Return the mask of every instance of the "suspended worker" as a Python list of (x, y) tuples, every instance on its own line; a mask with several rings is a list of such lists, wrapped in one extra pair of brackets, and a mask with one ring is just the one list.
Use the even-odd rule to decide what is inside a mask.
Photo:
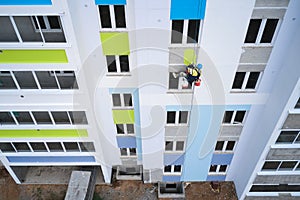
[(174, 78), (181, 77), (187, 78), (186, 79), (191, 86), (193, 86), (192, 85), (194, 81), (196, 86), (200, 86), (201, 78), (200, 80), (202, 65), (203, 64), (199, 64), (196, 66), (192, 64), (191, 64), (186, 67), (186, 70), (187, 71), (178, 73), (174, 72), (172, 73)]

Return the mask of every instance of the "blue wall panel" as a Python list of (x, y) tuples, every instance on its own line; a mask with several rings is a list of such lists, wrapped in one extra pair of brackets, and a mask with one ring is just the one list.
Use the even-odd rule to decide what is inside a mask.
[(212, 160), (211, 164), (214, 165), (228, 165), (230, 164), (233, 157), (233, 154), (213, 154)]
[(184, 155), (182, 154), (166, 154), (165, 152), (164, 157), (164, 165), (183, 165), (184, 161)]
[(214, 148), (219, 132), (219, 128), (221, 124), (225, 107), (225, 105), (200, 105), (198, 106), (194, 105), (192, 111), (191, 110), (190, 124), (185, 155), (183, 169), (182, 181), (204, 181), (206, 180), (214, 150)]
[(98, 5), (124, 5), (126, 4), (126, 0), (95, 0), (95, 4)]
[(50, 162), (95, 162), (95, 160), (94, 156), (7, 156), (8, 161), (11, 162)]
[(136, 145), (137, 151), (138, 161), (142, 161), (142, 139), (141, 130), (140, 113), (140, 109), (139, 94), (139, 90), (137, 89), (136, 88), (134, 92), (133, 93), (133, 97), (134, 111), (135, 124), (134, 128), (135, 128), (136, 141)]
[(171, 20), (194, 19), (204, 19), (206, 6), (206, 0), (171, 0), (171, 14), (170, 18)]
[(226, 177), (226, 175), (208, 175), (207, 178), (206, 182), (207, 181), (225, 181)]
[(119, 148), (136, 148), (136, 138), (132, 136), (117, 136), (117, 143)]
[(51, 0), (0, 0), (0, 5), (52, 5), (52, 4)]
[(174, 176), (163, 176), (163, 182), (180, 182), (181, 178), (181, 176), (176, 176), (172, 175)]

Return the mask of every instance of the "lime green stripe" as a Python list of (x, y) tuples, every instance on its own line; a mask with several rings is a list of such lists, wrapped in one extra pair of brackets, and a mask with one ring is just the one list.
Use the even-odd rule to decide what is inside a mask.
[(129, 55), (130, 52), (129, 47), (128, 33), (126, 32), (101, 32), (100, 35), (102, 46), (104, 56), (105, 55)]
[(134, 110), (113, 110), (113, 115), (114, 123), (117, 124), (125, 124), (123, 123), (129, 124), (133, 124), (134, 122)]
[(193, 64), (191, 63), (195, 64), (196, 62), (196, 57), (195, 53), (193, 49), (186, 49), (184, 52), (184, 64), (186, 65)]
[(65, 50), (2, 50), (2, 53), (0, 53), (0, 63), (68, 63), (68, 61), (67, 56)]
[(51, 137), (49, 138), (56, 137), (86, 137), (89, 135), (88, 134), (87, 130), (83, 129), (78, 129), (72, 130), (74, 129), (62, 130), (63, 129), (57, 130), (53, 129), (51, 129), (46, 130), (0, 130), (0, 138), (25, 138), (29, 137), (34, 138), (44, 138)]

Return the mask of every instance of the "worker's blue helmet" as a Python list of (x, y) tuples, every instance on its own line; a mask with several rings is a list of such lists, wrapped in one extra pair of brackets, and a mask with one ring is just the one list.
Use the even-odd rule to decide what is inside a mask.
[(203, 66), (202, 64), (198, 64), (197, 67), (197, 68), (201, 70)]

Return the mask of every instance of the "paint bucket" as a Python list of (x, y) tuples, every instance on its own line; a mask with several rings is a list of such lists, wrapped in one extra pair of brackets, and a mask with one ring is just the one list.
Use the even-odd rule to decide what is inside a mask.
[(195, 86), (200, 86), (201, 84), (201, 79), (199, 79), (195, 81)]

